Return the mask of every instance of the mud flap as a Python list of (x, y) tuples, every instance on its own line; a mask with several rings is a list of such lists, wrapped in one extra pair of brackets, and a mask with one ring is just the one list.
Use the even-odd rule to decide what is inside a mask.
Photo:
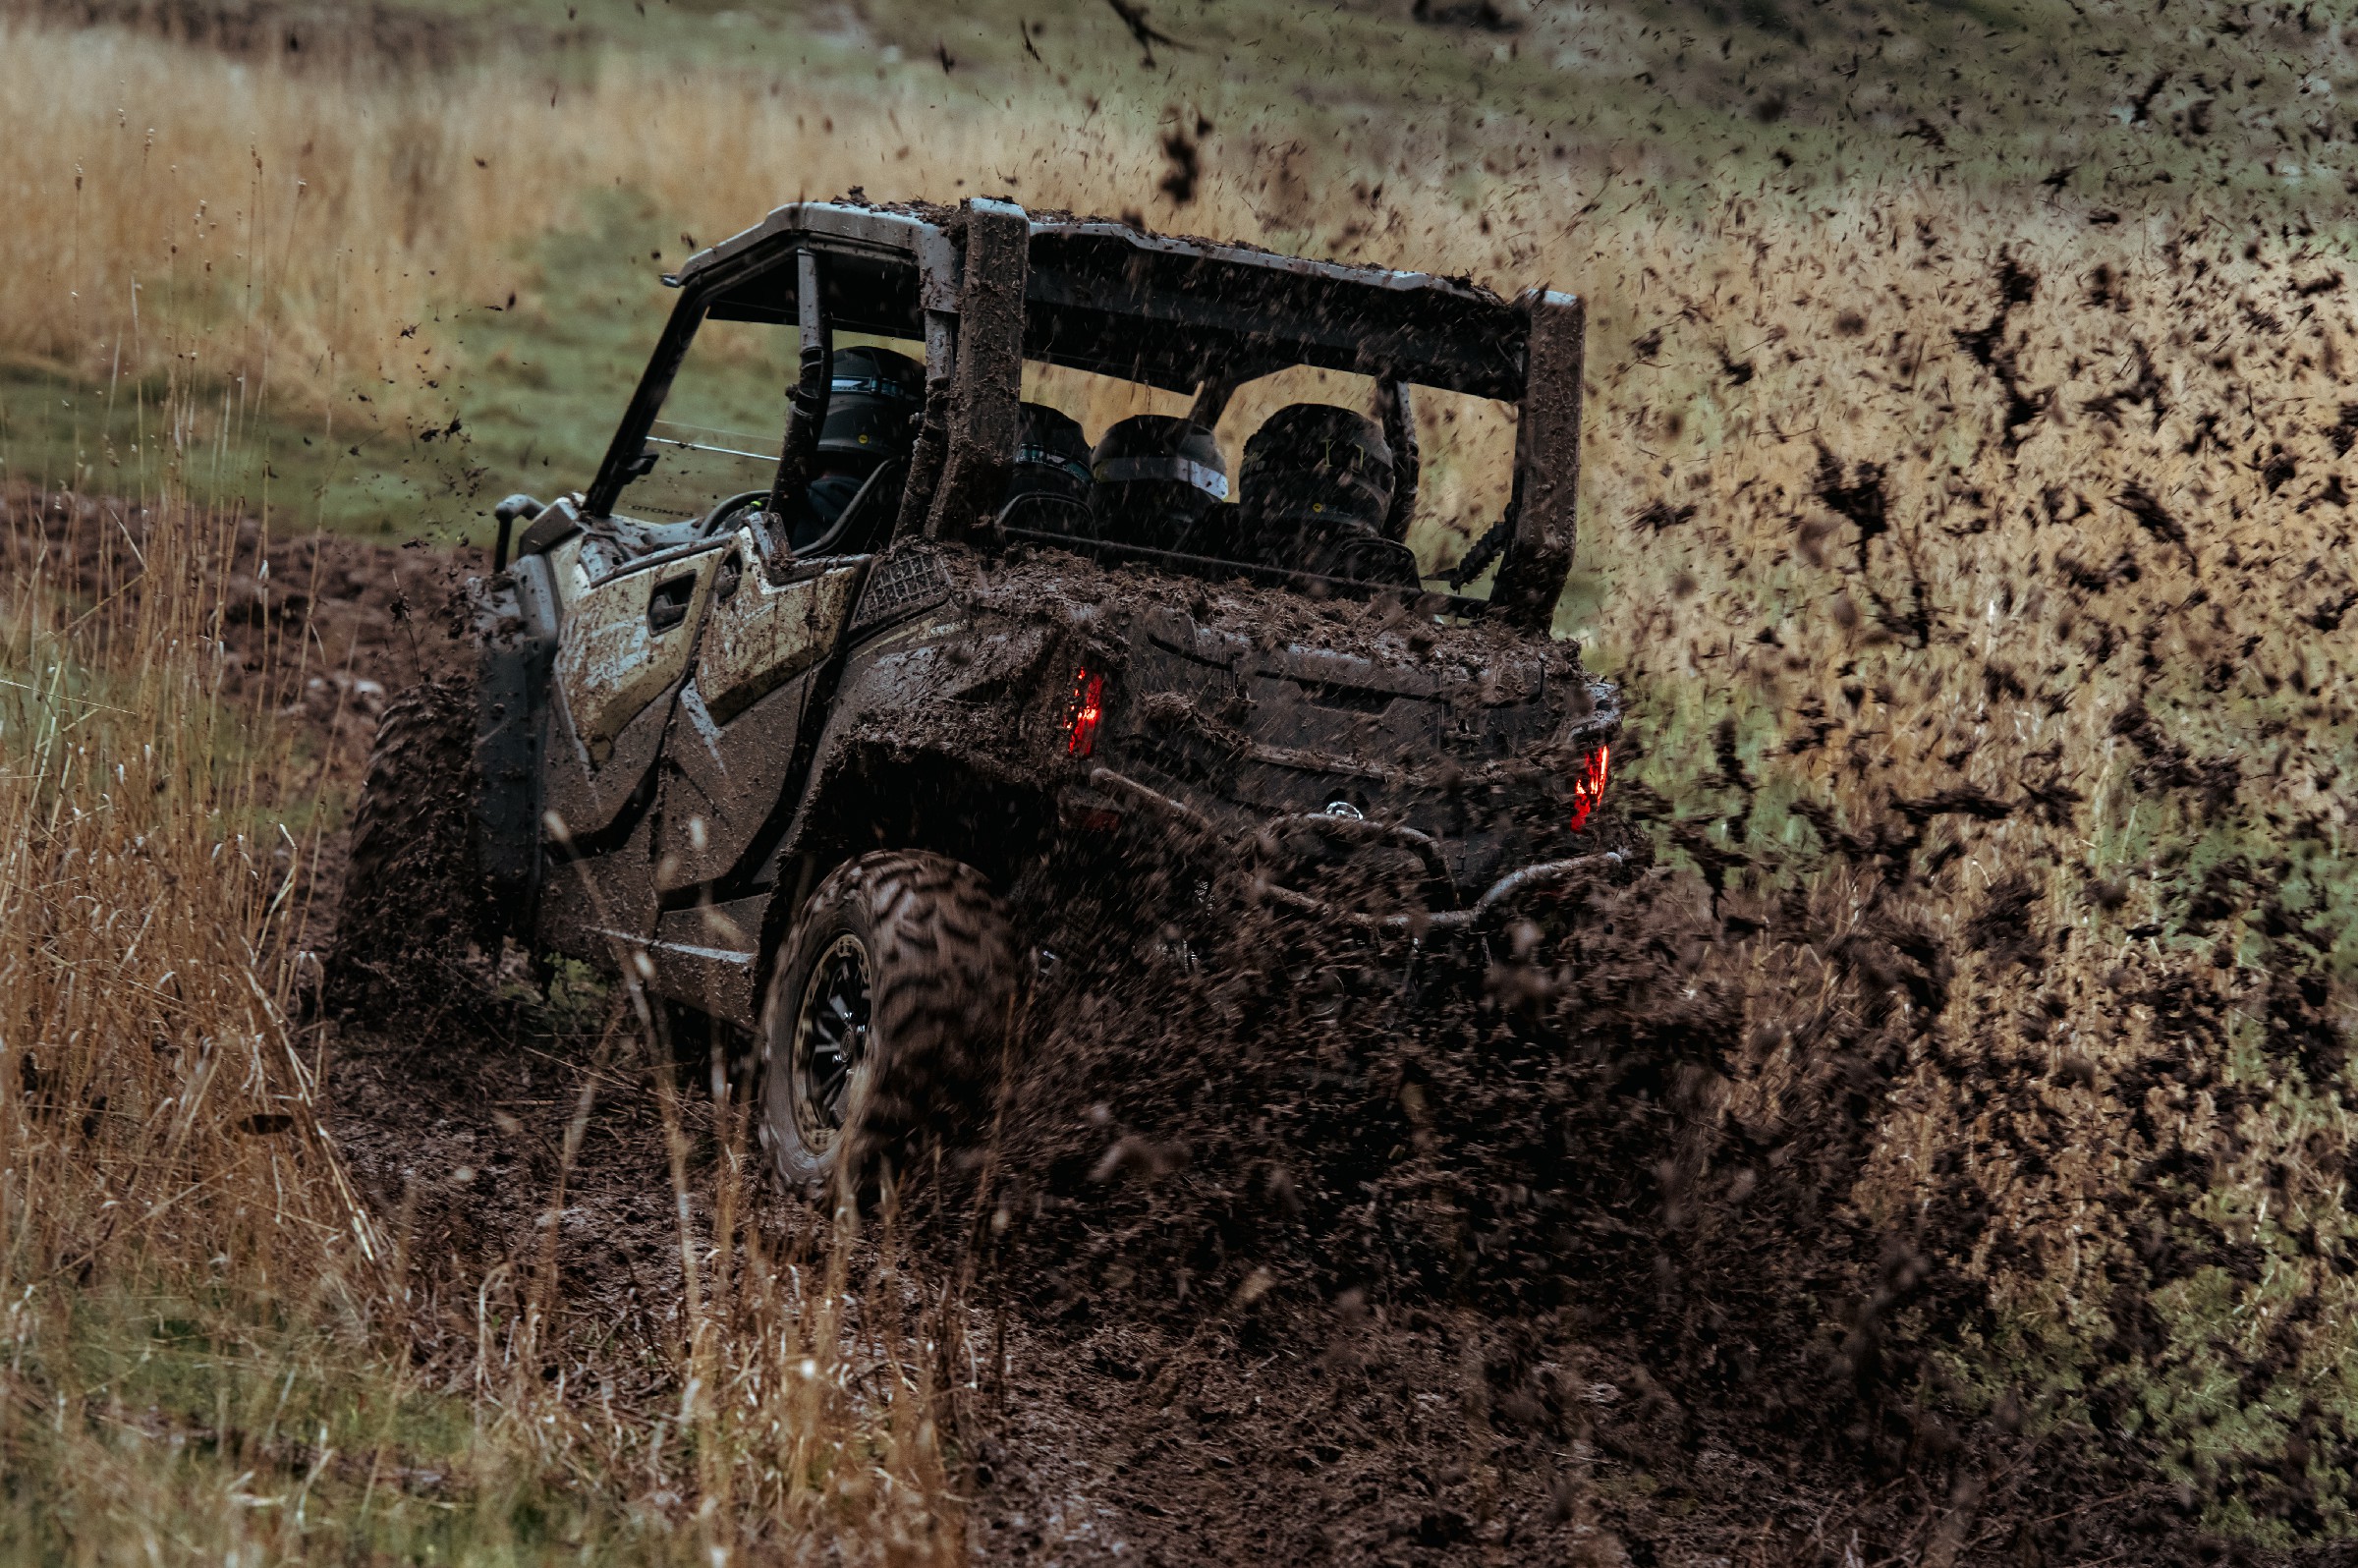
[(544, 626), (547, 615), (531, 613), (544, 596), (545, 567), (536, 559), (520, 562), (514, 576), (471, 583), (469, 592), (478, 662), (476, 755), (480, 782), (475, 806), (477, 847), (480, 871), (504, 932), (521, 936), (531, 930), (541, 872), (541, 773), (548, 682), (557, 643)]

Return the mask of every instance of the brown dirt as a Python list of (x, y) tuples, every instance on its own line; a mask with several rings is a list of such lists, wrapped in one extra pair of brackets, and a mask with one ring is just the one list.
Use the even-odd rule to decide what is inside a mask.
[[(977, 1553), (987, 1561), (1771, 1562), (2260, 1560), (2193, 1529), (2194, 1499), (2158, 1483), (2135, 1448), (2066, 1431), (2033, 1443), (2010, 1413), (1961, 1420), (1941, 1396), (1931, 1353), (1973, 1320), (1979, 1303), (1928, 1259), (1971, 1213), (1936, 1214), (1914, 1238), (1883, 1232), (1846, 1205), (1899, 1057), (1920, 1044), (1944, 969), (1895, 911), (1835, 933), (1824, 909), (1787, 912), (1788, 933), (1735, 938), (1697, 881), (1657, 872), (1599, 894), (1522, 955), (1405, 1003), (1367, 953), (1242, 906), (1225, 911), (1190, 968), (1142, 962), (1067, 967), (1036, 995), (986, 1182), (920, 1183), (902, 1215), (903, 1239), (942, 1278), (973, 1268), (972, 1330), (994, 1358), (960, 1425), (977, 1498)], [(1740, 1016), (1735, 977), (1768, 965), (1801, 991), (1821, 952), (1842, 955), (1778, 1102), (1767, 1115), (1723, 1116), (1724, 1071), (1775, 1043)], [(773, 1225), (814, 1227), (810, 1211), (778, 1205)]]
[[(2038, 1439), (2010, 1395), (1977, 1408), (1946, 1386), (1938, 1349), (1987, 1323), (1988, 1305), (1946, 1260), (1984, 1220), (1962, 1183), (1905, 1233), (1875, 1226), (1847, 1201), (1904, 1062), (1966, 1058), (1937, 1027), (1951, 961), (1909, 912), (1902, 873), (1930, 818), (1978, 807), (1934, 801), (1839, 847), (1864, 869), (1856, 897), (1740, 911), (1702, 875), (1648, 870), (1404, 998), (1397, 955), (1289, 923), (1237, 899), (1187, 935), (1194, 964), (1126, 958), (1084, 925), (1054, 935), (1070, 960), (1037, 990), (992, 1148), (913, 1188), (902, 1236), (927, 1274), (971, 1271), (970, 1335), (991, 1364), (956, 1412), (981, 1561), (1694, 1563), (2273, 1561), (2195, 1528), (2202, 1498), (2167, 1484), (2129, 1431), (2053, 1428)], [(348, 1027), (333, 1045), (334, 1127), (365, 1189), (401, 1235), (455, 1342), (473, 1314), (455, 1298), (498, 1262), (532, 1258), (586, 1086), (595, 1098), (557, 1222), (567, 1311), (602, 1336), (601, 1372), (651, 1400), (679, 1306), (679, 1251), (651, 1085), (664, 1065), (556, 996), (491, 1027), (450, 1020), (389, 1036)], [(452, 643), (429, 615), (462, 560), (325, 537), (270, 541), (250, 524), (226, 532), (225, 684), (298, 719), (330, 795), (354, 783), (384, 690), (445, 667)], [(93, 599), (118, 588), (72, 545), (105, 521), (137, 539), (138, 512), (89, 501), (50, 503), (45, 535)], [(2036, 939), (2032, 904), (1994, 893), (1975, 927), (1984, 946)], [(819, 1247), (824, 1217), (772, 1195), (765, 1222)], [(2197, 1034), (2212, 1002), (2160, 975), (2151, 994)], [(287, 682), (271, 649), (300, 635), (313, 649)]]
[[(1849, 1399), (1827, 1383), (1823, 1302), (1874, 1274), (1873, 1245), (1830, 1212), (1870, 1125), (1839, 1112), (1788, 1128), (1780, 1171), (1729, 1202), (1730, 1150), (1710, 1114), (1716, 1054), (1744, 1030), (1702, 956), (1712, 927), (1694, 888), (1658, 872), (1596, 896), (1516, 961), (1435, 978), (1428, 993), (1403, 1000), (1389, 959), (1243, 909), (1197, 972), (1101, 978), (1041, 999), (1048, 1017), (1006, 1140), (1008, 1237), (986, 1272), (1055, 1362), (1013, 1380), (1009, 1401), (1064, 1409), (1063, 1428), (1148, 1560), (1256, 1560), (1303, 1554), (1352, 1561), (1673, 1561), (1729, 1554), (1741, 1541), (1776, 1560), (1839, 1560), (1849, 1526), (1877, 1505), (1872, 1454), (1850, 1454), (1838, 1425), (1879, 1414), (1872, 1373)], [(1876, 1533), (1917, 1525), (1942, 1496), (1945, 1466), (1895, 1466)], [(1835, 1035), (1811, 1066), (1822, 1083), (1888, 1040)], [(1017, 1506), (993, 1528), (1007, 1554), (1033, 1544), (1035, 1507)]]

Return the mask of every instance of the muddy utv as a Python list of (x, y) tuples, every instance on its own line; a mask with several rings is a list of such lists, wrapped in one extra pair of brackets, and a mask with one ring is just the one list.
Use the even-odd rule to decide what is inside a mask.
[[(1584, 329), (1579, 299), (1539, 291), (1509, 302), (1464, 280), (1319, 262), (975, 200), (955, 208), (803, 202), (692, 258), (670, 279), (681, 295), (601, 466), (584, 493), (501, 503), (493, 575), (470, 586), (475, 668), (392, 702), (359, 802), (335, 973), (347, 1006), (379, 1005), (405, 987), (463, 989), (503, 949), (590, 959), (636, 976), (654, 996), (748, 1041), (759, 1063), (765, 1142), (788, 1184), (818, 1188), (848, 1146), (883, 1150), (979, 1097), (1052, 929), (1129, 919), (1143, 950), (1185, 963), (1187, 922), (1217, 916), (1216, 883), (1290, 918), (1328, 919), (1405, 955), (1481, 945), (1615, 862), (1598, 812), (1619, 707), (1548, 627), (1572, 555)], [(1405, 541), (1418, 506), (1417, 387), (1512, 411), (1512, 499), (1451, 574), (1428, 578)], [(1368, 387), (1363, 409), (1298, 403), (1264, 421), (1233, 472), (1213, 429), (1240, 387), (1303, 367)], [(693, 346), (717, 334), (763, 415), (727, 420), (679, 380)], [(1093, 444), (1047, 394), (1095, 377), (1167, 410), (1117, 421)]]

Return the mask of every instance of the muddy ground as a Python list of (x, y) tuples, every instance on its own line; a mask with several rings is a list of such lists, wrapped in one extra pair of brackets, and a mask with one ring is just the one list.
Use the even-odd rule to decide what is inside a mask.
[[(1740, 910), (1698, 875), (1652, 869), (1593, 894), (1556, 924), (1404, 994), (1399, 957), (1235, 903), (1194, 936), (1200, 963), (1066, 964), (1035, 994), (982, 1194), (967, 1176), (912, 1192), (899, 1240), (922, 1271), (966, 1278), (969, 1338), (990, 1361), (955, 1414), (975, 1559), (1030, 1562), (2003, 1563), (2263, 1560), (2197, 1528), (2201, 1503), (2106, 1433), (2033, 1426), (2009, 1401), (1959, 1419), (1928, 1352), (1987, 1309), (1930, 1260), (1943, 1237), (1981, 1223), (1968, 1203), (1900, 1238), (1881, 1233), (1846, 1201), (1901, 1057), (1929, 1048), (1946, 962), (1894, 904), (1855, 921), (1807, 905)], [(558, 1225), (566, 1309), (603, 1344), (601, 1372), (651, 1400), (680, 1302), (678, 1249), (655, 1075), (699, 1083), (630, 1039), (599, 1056), (604, 1008), (587, 977), (543, 1000), (404, 1020), (327, 1023), (334, 1133), (426, 1289), (458, 1291), (498, 1263), (535, 1255), (569, 1124), (595, 1090)], [(355, 786), (385, 692), (448, 666), (457, 645), (432, 612), (468, 558), (327, 537), (265, 540), (251, 525), (237, 532), (227, 685), (280, 712), (330, 793)], [(1727, 1114), (1727, 1075), (1768, 1051), (1786, 1064), (1768, 1109)], [(773, 1193), (762, 1217), (773, 1233), (821, 1247), (825, 1216)], [(1731, 976), (1791, 974), (1789, 1014), (1747, 1012)], [(88, 501), (49, 519), (60, 546), (101, 515), (136, 535), (137, 510)], [(330, 846), (305, 942), (325, 944), (342, 862)], [(466, 1354), (460, 1311), (425, 1356)], [(708, 1114), (691, 1127), (706, 1173), (714, 1148)]]

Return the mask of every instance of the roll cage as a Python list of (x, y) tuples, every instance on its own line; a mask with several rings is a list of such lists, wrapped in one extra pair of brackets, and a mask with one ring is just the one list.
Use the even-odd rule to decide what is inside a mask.
[[(1468, 280), (1289, 257), (1249, 247), (1155, 235), (1122, 223), (1029, 212), (1010, 203), (976, 198), (954, 207), (807, 201), (777, 208), (762, 223), (693, 256), (665, 281), (682, 292), (582, 507), (590, 518), (609, 517), (625, 485), (645, 468), (646, 441), (696, 331), (706, 317), (923, 341), (927, 402), (892, 536), (959, 537), (993, 516), (1015, 454), (1022, 363), (1035, 361), (1196, 395), (1196, 418), (1212, 422), (1236, 385), (1293, 364), (1361, 373), (1377, 379), (1402, 433), (1412, 432), (1405, 388), (1418, 385), (1499, 400), (1517, 408), (1515, 464), (1509, 511), (1491, 540), (1500, 562), (1488, 607), (1530, 631), (1544, 632), (1572, 561), (1585, 314), (1578, 296), (1534, 289), (1510, 303)], [(1171, 555), (1172, 566), (1215, 564)]]

